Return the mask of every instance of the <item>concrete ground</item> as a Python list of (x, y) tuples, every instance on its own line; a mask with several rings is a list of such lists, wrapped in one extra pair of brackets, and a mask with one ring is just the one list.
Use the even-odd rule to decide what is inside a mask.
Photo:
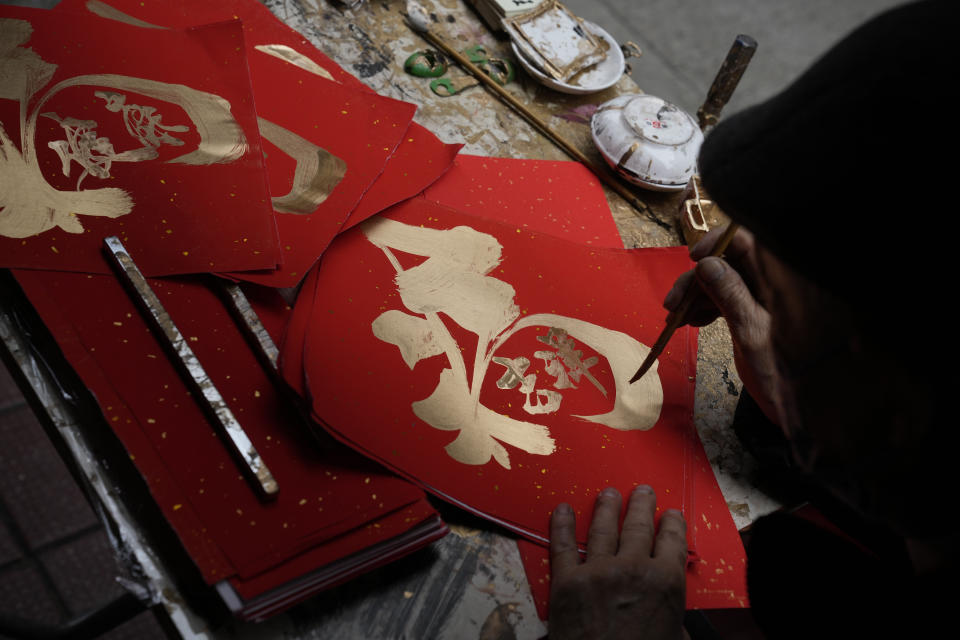
[(712, 0), (564, 0), (564, 4), (577, 15), (601, 26), (619, 42), (633, 41), (643, 50), (642, 59), (632, 61), (634, 79), (644, 91), (672, 102), (692, 113), (702, 104), (707, 90), (736, 35), (744, 33), (755, 38), (760, 46), (724, 114), (729, 114), (767, 98), (784, 87), (830, 46), (862, 22), (890, 7), (903, 4), (903, 0)]
[[(771, 96), (785, 86), (830, 46), (859, 24), (890, 7), (903, 4), (903, 0), (564, 0), (564, 4), (579, 16), (600, 25), (619, 42), (634, 41), (643, 50), (643, 58), (633, 61), (633, 78), (644, 91), (671, 101), (693, 113), (703, 101), (707, 90), (735, 36), (742, 33), (754, 37), (759, 43), (758, 51), (725, 112), (729, 114)], [(59, 0), (0, 0), (0, 4), (52, 7)], [(322, 4), (337, 5), (336, 0), (320, 0)]]
[[(619, 42), (634, 41), (644, 53), (641, 59), (632, 61), (634, 79), (644, 91), (671, 101), (693, 114), (702, 103), (707, 90), (734, 38), (741, 33), (754, 37), (760, 44), (748, 70), (724, 113), (729, 114), (769, 97), (784, 87), (830, 46), (859, 24), (888, 8), (905, 3), (901, 0), (565, 0), (564, 4), (577, 15), (601, 26)], [(0, 0), (0, 4), (53, 7), (59, 0)], [(320, 0), (324, 4), (338, 5), (335, 0)]]

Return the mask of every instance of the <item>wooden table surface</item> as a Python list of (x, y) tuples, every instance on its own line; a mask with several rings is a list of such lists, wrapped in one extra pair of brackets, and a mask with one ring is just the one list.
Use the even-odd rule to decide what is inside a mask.
[[(169, 568), (153, 554), (122, 506), (111, 503), (112, 490), (100, 481), (95, 462), (89, 455), (82, 469), (126, 544), (134, 550), (132, 562), (139, 563), (148, 577), (144, 583), (184, 637), (213, 638), (425, 638), (532, 639), (542, 637), (547, 630), (537, 618), (515, 542), (508, 535), (455, 509), (443, 513), (454, 532), (427, 550), (315, 598), (284, 615), (260, 625), (234, 623), (214, 630), (185, 606), (173, 587)], [(440, 98), (429, 90), (429, 80), (408, 75), (402, 70), (405, 58), (428, 45), (402, 22), (403, 0), (367, 1), (354, 11), (327, 0), (263, 0), (273, 13), (378, 93), (419, 105), (415, 120), (449, 143), (464, 142), (463, 153), (502, 157), (561, 160), (568, 157), (497, 98), (478, 85), (452, 97)], [(700, 331), (695, 422), (738, 528), (779, 506), (751, 485), (751, 466), (729, 428), (741, 385), (732, 363), (730, 338), (725, 324), (721, 320)], [(599, 104), (617, 96), (641, 91), (629, 76), (623, 76), (614, 87), (601, 93), (582, 96), (562, 94), (540, 85), (519, 70), (517, 79), (506, 88), (591, 158), (603, 163), (590, 138), (589, 127), (557, 116), (584, 104)], [(480, 43), (492, 54), (511, 58), (508, 43), (495, 37), (464, 0), (421, 0), (434, 17), (433, 29), (459, 50)], [(618, 196), (606, 190), (611, 211), (626, 248), (682, 245), (678, 232), (662, 228), (643, 217)], [(679, 205), (679, 195), (635, 191), (664, 220), (673, 220)], [(3, 308), (0, 304), (0, 336), (25, 369), (32, 369), (29, 353), (10, 326), (4, 327)], [(69, 434), (79, 426), (62, 412), (57, 414), (74, 458), (85, 457), (82, 440)], [(629, 61), (642, 70), (643, 58)], [(454, 68), (447, 77), (467, 74)]]

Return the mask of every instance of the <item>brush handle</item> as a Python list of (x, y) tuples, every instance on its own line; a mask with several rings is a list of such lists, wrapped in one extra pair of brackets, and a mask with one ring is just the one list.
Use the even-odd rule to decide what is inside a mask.
[(749, 35), (740, 34), (736, 38), (725, 58), (723, 63), (710, 87), (706, 100), (697, 112), (700, 128), (704, 131), (716, 124), (723, 108), (729, 100), (742, 77), (758, 46), (757, 41)]
[[(693, 303), (698, 297), (701, 289), (696, 285), (695, 278), (690, 280), (679, 306), (667, 316), (666, 326), (642, 364), (629, 382), (632, 383), (639, 379), (650, 369), (652, 365), (661, 354), (677, 329), (687, 321), (687, 316)], [(720, 256), (727, 248), (739, 228), (738, 224), (731, 221), (709, 255), (713, 257)]]

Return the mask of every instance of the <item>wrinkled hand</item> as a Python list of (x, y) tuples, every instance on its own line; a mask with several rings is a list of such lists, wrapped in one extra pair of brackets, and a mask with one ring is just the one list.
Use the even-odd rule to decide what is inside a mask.
[(708, 257), (723, 229), (714, 229), (691, 249), (690, 257), (697, 262), (695, 269), (680, 276), (664, 300), (664, 307), (671, 311), (678, 307), (688, 286), (699, 286), (703, 293), (693, 304), (688, 315), (688, 323), (693, 326), (704, 326), (722, 315), (726, 320), (733, 338), (736, 369), (746, 388), (769, 419), (778, 424), (781, 417), (776, 365), (770, 336), (771, 332), (770, 313), (764, 308), (761, 294), (763, 277), (757, 265), (753, 234), (742, 228), (736, 233), (725, 254), (725, 258)]
[(618, 523), (622, 500), (619, 492), (611, 488), (605, 489), (597, 499), (588, 535), (586, 560), (581, 563), (575, 539), (575, 516), (569, 504), (561, 504), (554, 510), (551, 520), (551, 589), (549, 633), (550, 640), (643, 638), (647, 640), (677, 640), (688, 637), (682, 625), (685, 608), (685, 573), (687, 557), (686, 524), (679, 511), (668, 510), (662, 515), (659, 530), (654, 536), (654, 517), (656, 498), (650, 486), (639, 486), (631, 495), (622, 530), (618, 536)]

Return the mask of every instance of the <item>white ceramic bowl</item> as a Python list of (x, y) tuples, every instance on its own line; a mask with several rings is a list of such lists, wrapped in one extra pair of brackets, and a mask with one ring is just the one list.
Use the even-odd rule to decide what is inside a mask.
[(655, 96), (630, 94), (618, 97), (601, 105), (591, 119), (591, 131), (594, 142), (609, 165), (628, 181), (648, 189), (663, 191), (678, 191), (684, 188), (695, 171), (698, 154), (703, 141), (703, 135), (694, 119), (680, 108)]
[(514, 55), (522, 67), (533, 77), (541, 83), (560, 92), (571, 94), (589, 94), (604, 90), (614, 85), (624, 73), (625, 59), (618, 43), (602, 28), (588, 21), (581, 22), (589, 32), (605, 40), (609, 45), (606, 58), (592, 67), (578, 75), (576, 84), (566, 84), (544, 74), (522, 51), (512, 39), (511, 44)]

